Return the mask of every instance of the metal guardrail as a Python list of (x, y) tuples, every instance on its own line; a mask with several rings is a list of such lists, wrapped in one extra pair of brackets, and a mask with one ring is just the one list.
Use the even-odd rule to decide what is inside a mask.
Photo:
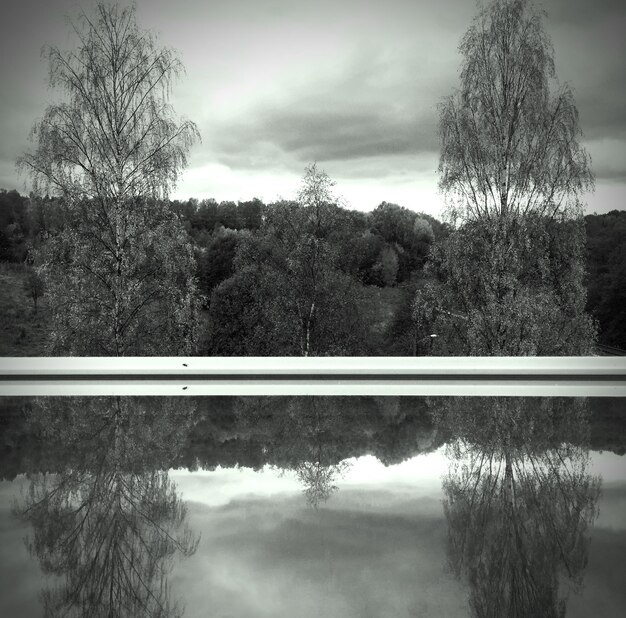
[(534, 396), (603, 396), (626, 397), (626, 358), (595, 356), (591, 357), (449, 357), (257, 358), (154, 357), (116, 358), (0, 358), (0, 396), (49, 395), (417, 395), (447, 396), (470, 395)]

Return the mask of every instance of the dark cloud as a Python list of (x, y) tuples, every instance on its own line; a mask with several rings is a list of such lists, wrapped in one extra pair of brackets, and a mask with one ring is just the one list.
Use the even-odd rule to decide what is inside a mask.
[(283, 152), (291, 154), (300, 162), (317, 161), (341, 161), (371, 157), (405, 155), (431, 151), (437, 148), (436, 137), (433, 128), (435, 118), (419, 119), (412, 117), (400, 117), (380, 111), (353, 113), (344, 108), (325, 109), (300, 107), (297, 103), (288, 105), (283, 109), (260, 112), (255, 117), (254, 122), (226, 127), (217, 136), (218, 157), (223, 154), (229, 163), (235, 163), (234, 154), (245, 160), (248, 151), (261, 152), (267, 144), (272, 144)]
[[(623, 103), (626, 98), (626, 36), (626, 3), (621, 0), (600, 0), (594, 3), (583, 0), (545, 0), (544, 5), (548, 14), (545, 26), (553, 41), (558, 81), (568, 83), (572, 88), (580, 116), (580, 125), (586, 140), (626, 138), (626, 108)], [(626, 149), (621, 156), (622, 167), (626, 168)]]
[[(174, 109), (199, 123), (204, 143), (195, 147), (190, 160), (193, 167), (220, 162), (245, 181), (247, 172), (300, 174), (304, 164), (314, 160), (335, 166), (337, 177), (391, 179), (398, 170), (413, 169), (436, 184), (437, 132), (437, 102), (457, 86), (461, 59), (457, 45), (477, 12), (477, 3), (465, 0), (391, 0), (365, 7), (360, 0), (301, 2), (253, 0), (172, 3), (161, 0), (137, 0), (139, 23), (156, 31), (162, 44), (177, 48), (189, 73), (174, 91)], [(554, 43), (558, 79), (573, 86), (585, 140), (592, 144), (597, 179), (624, 182), (626, 174), (626, 148), (619, 152), (614, 143), (602, 147), (603, 140), (626, 140), (626, 3), (622, 0), (546, 0), (536, 2), (547, 10), (546, 28)], [(3, 93), (0, 110), (0, 185), (22, 189), (25, 179), (18, 179), (13, 162), (28, 147), (27, 134), (35, 119), (42, 114), (51, 94), (46, 88), (45, 63), (39, 59), (40, 47), (47, 42), (72, 47), (72, 38), (67, 36), (63, 13), (76, 14), (77, 0), (22, 0), (3, 13), (3, 34), (0, 38), (0, 77)], [(229, 110), (224, 114), (214, 108), (220, 104)]]
[[(626, 139), (626, 107), (624, 103), (626, 99), (626, 61), (622, 66), (604, 67), (599, 66), (593, 76), (588, 76), (588, 81), (574, 88), (574, 97), (579, 111), (581, 128), (586, 139), (619, 138)], [(622, 56), (626, 58), (626, 45)]]
[(597, 182), (605, 182), (613, 183), (626, 181), (626, 138), (616, 137), (614, 138), (604, 138), (593, 140), (586, 140), (585, 144), (591, 156), (591, 167), (595, 175)]
[(623, 0), (595, 0), (591, 2), (587, 0), (543, 0), (535, 3), (546, 11), (549, 19), (555, 23), (568, 24), (586, 28), (596, 23), (602, 24), (607, 21), (623, 20), (626, 15), (626, 9)]
[[(626, 184), (626, 161), (619, 169), (615, 169), (615, 165), (604, 166), (592, 162), (592, 169), (597, 183), (598, 182), (604, 182)], [(626, 149), (626, 143), (624, 143), (623, 148)], [(626, 189), (623, 194), (626, 195)]]
[(327, 162), (347, 162), (369, 158), (388, 158), (391, 166), (397, 157), (413, 156), (438, 150), (437, 125), (437, 103), (448, 87), (451, 76), (445, 72), (430, 74), (429, 67), (434, 61), (418, 53), (407, 57), (397, 51), (390, 53), (381, 46), (374, 46), (358, 54), (340, 69), (334, 69), (314, 80), (304, 80), (292, 85), (274, 99), (252, 102), (243, 114), (221, 125), (207, 127), (207, 140), (219, 161), (236, 168), (275, 163), (277, 153), (284, 159), (300, 164), (312, 161)]

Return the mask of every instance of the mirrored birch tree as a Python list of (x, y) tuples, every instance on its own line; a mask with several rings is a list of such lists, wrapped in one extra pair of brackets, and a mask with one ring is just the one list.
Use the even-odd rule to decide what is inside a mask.
[(67, 443), (69, 457), (60, 469), (30, 475), (28, 492), (15, 508), (16, 515), (33, 528), (26, 542), (30, 553), (38, 559), (42, 570), (47, 576), (41, 598), (45, 616), (92, 616), (165, 617), (182, 615), (182, 610), (171, 594), (168, 578), (175, 558), (193, 555), (199, 540), (187, 525), (187, 509), (167, 471), (189, 429), (192, 407), (186, 402), (153, 399), (146, 401), (127, 398), (68, 398), (56, 401), (45, 400), (35, 403), (30, 420), (50, 441)]
[(450, 458), (450, 470), (443, 482), (445, 516), (448, 526), (447, 559), (453, 572), (468, 583), (470, 615), (477, 617), (524, 616), (564, 617), (569, 596), (580, 589), (587, 560), (591, 528), (597, 515), (600, 480), (589, 473), (588, 436), (588, 412), (585, 401), (576, 400), (504, 398), (460, 398), (451, 400), (437, 412), (440, 426), (453, 435), (446, 452)]

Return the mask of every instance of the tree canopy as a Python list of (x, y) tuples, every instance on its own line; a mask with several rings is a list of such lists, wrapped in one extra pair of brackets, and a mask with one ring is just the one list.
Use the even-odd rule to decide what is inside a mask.
[(481, 10), (461, 41), (460, 50), (463, 57), (459, 89), (440, 103), (440, 189), (446, 194), (451, 218), (457, 226), (452, 235), (436, 245), (431, 255), (433, 279), (415, 298), (414, 317), (426, 334), (435, 332), (440, 336), (435, 347), (440, 354), (526, 355), (589, 354), (596, 334), (592, 320), (585, 314), (584, 265), (584, 233), (580, 195), (594, 185), (589, 156), (579, 142), (581, 132), (570, 86), (557, 86), (552, 47), (542, 23), (542, 15), (529, 0), (493, 0)]
[(135, 19), (135, 8), (99, 3), (92, 18), (83, 11), (76, 22), (70, 22), (78, 41), (76, 49), (66, 52), (51, 46), (43, 48), (49, 67), (49, 82), (51, 87), (65, 94), (64, 100), (48, 105), (43, 118), (34, 125), (32, 134), (36, 142), (36, 149), (20, 158), (20, 164), (32, 174), (36, 191), (45, 189), (71, 200), (93, 199), (100, 208), (111, 202), (120, 205), (126, 200), (138, 197), (166, 197), (185, 165), (187, 150), (199, 136), (196, 126), (190, 121), (178, 122), (168, 101), (172, 81), (183, 71), (182, 64), (172, 50), (158, 46), (153, 34), (139, 29)]
[(552, 46), (542, 24), (542, 14), (530, 0), (493, 0), (480, 11), (463, 38), (459, 49), (463, 57), (459, 89), (440, 104), (440, 188), (447, 194), (453, 211), (467, 219), (532, 213), (553, 216), (560, 212), (580, 210), (580, 194), (594, 185), (589, 156), (580, 143), (581, 132), (578, 122), (578, 114), (570, 86), (557, 84)]
[(178, 122), (168, 101), (172, 81), (182, 70), (182, 64), (171, 50), (159, 47), (153, 35), (138, 28), (134, 9), (99, 3), (92, 17), (83, 11), (76, 22), (71, 22), (78, 46), (67, 53), (55, 47), (44, 48), (48, 60), (50, 86), (61, 93), (61, 100), (48, 106), (43, 118), (32, 129), (36, 148), (22, 157), (18, 163), (32, 175), (36, 191), (47, 190), (60, 197), (64, 219), (62, 230), (38, 254), (39, 263), (47, 270), (53, 318), (53, 353), (122, 355), (133, 354), (186, 353), (192, 349), (196, 319), (197, 297), (193, 277), (195, 269), (191, 248), (178, 219), (161, 201), (166, 198), (185, 164), (187, 152), (199, 133), (189, 120)]

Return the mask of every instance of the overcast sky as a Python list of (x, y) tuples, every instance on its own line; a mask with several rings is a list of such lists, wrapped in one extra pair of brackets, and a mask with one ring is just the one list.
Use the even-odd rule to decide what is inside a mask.
[[(369, 211), (384, 200), (437, 215), (443, 200), (437, 190), (437, 103), (457, 85), (461, 58), (456, 48), (477, 10), (473, 0), (315, 0), (137, 0), (137, 16), (140, 27), (157, 31), (161, 45), (176, 48), (188, 73), (174, 87), (172, 103), (179, 114), (197, 122), (203, 141), (195, 146), (174, 196), (242, 200), (256, 196), (266, 201), (294, 197), (306, 165), (315, 160), (337, 183), (336, 191), (353, 207)], [(580, 122), (596, 176), (596, 194), (586, 196), (589, 212), (626, 208), (626, 2), (622, 0), (544, 0), (542, 5), (549, 13), (544, 24), (554, 43), (558, 80), (572, 84), (580, 115)], [(0, 40), (0, 187), (28, 191), (28, 179), (17, 175), (14, 160), (28, 148), (28, 132), (35, 119), (42, 116), (51, 95), (47, 87), (47, 68), (39, 53), (44, 42), (66, 48), (73, 46), (63, 16), (77, 13), (77, 0), (19, 0), (3, 11)]]

